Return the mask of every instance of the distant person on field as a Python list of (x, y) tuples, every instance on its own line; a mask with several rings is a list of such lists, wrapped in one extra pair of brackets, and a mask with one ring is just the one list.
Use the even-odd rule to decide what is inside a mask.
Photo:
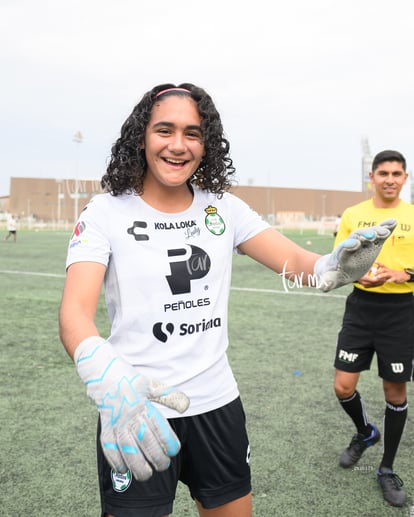
[[(237, 385), (227, 358), (228, 336), (228, 307), (233, 251), (246, 254), (278, 273), (286, 272), (287, 278), (316, 276), (323, 285), (327, 272), (335, 278), (329, 288), (337, 287), (343, 270), (351, 263), (354, 279), (361, 277), (352, 268), (353, 259), (367, 271), (378, 254), (377, 245), (391, 234), (388, 226), (360, 230), (331, 253), (322, 257), (300, 247), (272, 228), (240, 199), (228, 192), (235, 171), (219, 115), (210, 96), (202, 88), (186, 83), (177, 87), (172, 84), (159, 85), (146, 93), (122, 126), (120, 136), (112, 148), (112, 155), (102, 183), (106, 193), (95, 196), (80, 215), (68, 248), (67, 273), (60, 311), (60, 336), (100, 414), (98, 426), (98, 469), (103, 516), (130, 517), (161, 517), (171, 514), (178, 481), (187, 485), (202, 517), (250, 517), (252, 513), (249, 443), (245, 423), (245, 416)], [(109, 338), (101, 338), (93, 320), (103, 284), (112, 327)]]
[(7, 229), (8, 233), (3, 240), (7, 241), (10, 237), (13, 237), (13, 241), (16, 242), (17, 236), (17, 221), (13, 215), (10, 215), (7, 220)]
[(336, 238), (338, 231), (341, 220), (341, 214), (337, 215), (337, 216), (335, 220), (334, 227), (333, 236)]
[(338, 463), (344, 468), (354, 467), (366, 448), (380, 441), (380, 432), (374, 424), (369, 422), (364, 401), (356, 389), (361, 371), (370, 369), (373, 356), (377, 355), (378, 373), (382, 380), (385, 402), (385, 412), (383, 424), (383, 451), (377, 474), (377, 478), (385, 499), (390, 505), (401, 506), (405, 503), (405, 495), (400, 478), (394, 472), (393, 465), (407, 418), (406, 381), (413, 381), (414, 317), (414, 206), (403, 201), (399, 196), (407, 178), (406, 159), (397, 151), (387, 150), (375, 155), (369, 177), (375, 190), (372, 198), (346, 209), (343, 213), (335, 244), (345, 239), (354, 229), (372, 225), (388, 217), (398, 220), (398, 224), (392, 236), (384, 245), (373, 269), (354, 284), (354, 289), (347, 299), (342, 327), (339, 333), (334, 365), (336, 369), (334, 386), (335, 392), (343, 409), (353, 421), (357, 432), (341, 456)]

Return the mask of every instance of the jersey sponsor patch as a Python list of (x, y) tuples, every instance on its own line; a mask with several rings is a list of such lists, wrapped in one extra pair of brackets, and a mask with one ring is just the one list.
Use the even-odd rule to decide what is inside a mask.
[(73, 231), (70, 241), (69, 248), (73, 248), (79, 245), (83, 242), (87, 242), (86, 240), (82, 240), (81, 235), (85, 230), (86, 228), (86, 223), (82, 221), (79, 221), (76, 225)]
[(169, 222), (171, 221), (163, 222), (154, 222), (154, 229), (157, 230), (170, 230), (185, 229), (189, 229), (195, 227), (197, 224), (195, 220), (190, 220), (186, 221), (179, 221)]
[[(221, 327), (221, 317), (213, 318), (209, 320), (202, 319), (202, 321), (195, 323), (181, 323), (177, 330), (179, 336), (183, 336), (206, 332), (212, 329)], [(153, 326), (153, 336), (160, 341), (165, 343), (176, 331), (174, 324), (170, 322), (168, 323), (156, 322)]]
[(202, 249), (193, 245), (185, 245), (179, 248), (167, 250), (171, 274), (166, 276), (172, 295), (191, 293), (191, 281), (200, 279), (207, 275), (210, 270), (211, 264), (211, 260), (208, 254)]

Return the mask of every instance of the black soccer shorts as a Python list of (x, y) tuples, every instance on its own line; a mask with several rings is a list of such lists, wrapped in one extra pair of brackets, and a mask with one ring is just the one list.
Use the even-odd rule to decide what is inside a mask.
[(245, 416), (240, 397), (223, 407), (200, 415), (169, 419), (169, 423), (181, 441), (181, 449), (178, 455), (171, 459), (171, 466), (165, 472), (155, 472), (148, 481), (138, 482), (128, 473), (124, 475), (114, 473), (103, 455), (99, 440), (100, 428), (98, 423), (97, 451), (98, 455), (98, 470), (102, 510), (102, 515), (107, 513), (122, 517), (159, 517), (172, 513), (174, 499), (178, 481), (182, 482), (188, 486), (192, 497), (196, 499), (206, 508), (215, 508), (249, 494), (251, 490), (250, 451), (245, 422)]
[(404, 382), (413, 381), (414, 338), (414, 298), (411, 293), (403, 294), (379, 294), (355, 288), (347, 298), (342, 327), (338, 335), (336, 354), (334, 364), (335, 368), (349, 372), (359, 372), (370, 369), (374, 353), (377, 355), (378, 373), (381, 378), (393, 382)]

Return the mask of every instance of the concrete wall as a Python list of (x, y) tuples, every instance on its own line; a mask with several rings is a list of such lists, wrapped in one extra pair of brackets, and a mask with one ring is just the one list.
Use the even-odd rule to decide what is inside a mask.
[(325, 190), (320, 190), (268, 187), (242, 186), (238, 186), (233, 188), (232, 192), (248, 203), (251, 207), (263, 216), (268, 217), (271, 213), (281, 218), (283, 213), (290, 213), (293, 218), (296, 212), (298, 218), (302, 214), (307, 218), (318, 220), (325, 217), (334, 217), (342, 213), (346, 207), (360, 202), (370, 197), (369, 193), (345, 191)]
[(85, 205), (95, 194), (101, 191), (100, 187), (99, 180), (87, 180), (61, 179), (15, 178), (11, 177), (10, 192), (9, 211), (20, 218), (24, 218), (33, 217), (37, 220), (50, 221), (74, 221)]
[[(21, 219), (33, 216), (38, 221), (62, 221), (73, 222), (87, 202), (97, 193), (101, 192), (100, 180), (79, 180), (77, 184), (74, 179), (61, 179), (23, 178), (11, 177), (10, 196), (7, 210)], [(306, 219), (317, 220), (324, 218), (332, 218), (341, 213), (346, 207), (366, 199), (369, 193), (328, 190), (319, 190), (248, 186), (237, 186), (232, 189), (233, 193), (247, 202), (250, 206), (264, 217), (283, 222), (283, 219), (296, 220)]]

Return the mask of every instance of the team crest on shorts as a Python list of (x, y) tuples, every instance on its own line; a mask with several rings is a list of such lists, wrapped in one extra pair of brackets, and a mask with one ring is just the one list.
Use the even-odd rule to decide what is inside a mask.
[(208, 230), (214, 235), (222, 235), (225, 230), (225, 224), (221, 216), (217, 213), (217, 209), (210, 205), (205, 210), (206, 214), (205, 220), (205, 224)]
[(129, 470), (124, 474), (115, 471), (115, 470), (111, 469), (111, 475), (113, 486), (114, 491), (119, 492), (123, 492), (127, 490), (131, 484), (132, 480), (132, 476), (130, 470)]

